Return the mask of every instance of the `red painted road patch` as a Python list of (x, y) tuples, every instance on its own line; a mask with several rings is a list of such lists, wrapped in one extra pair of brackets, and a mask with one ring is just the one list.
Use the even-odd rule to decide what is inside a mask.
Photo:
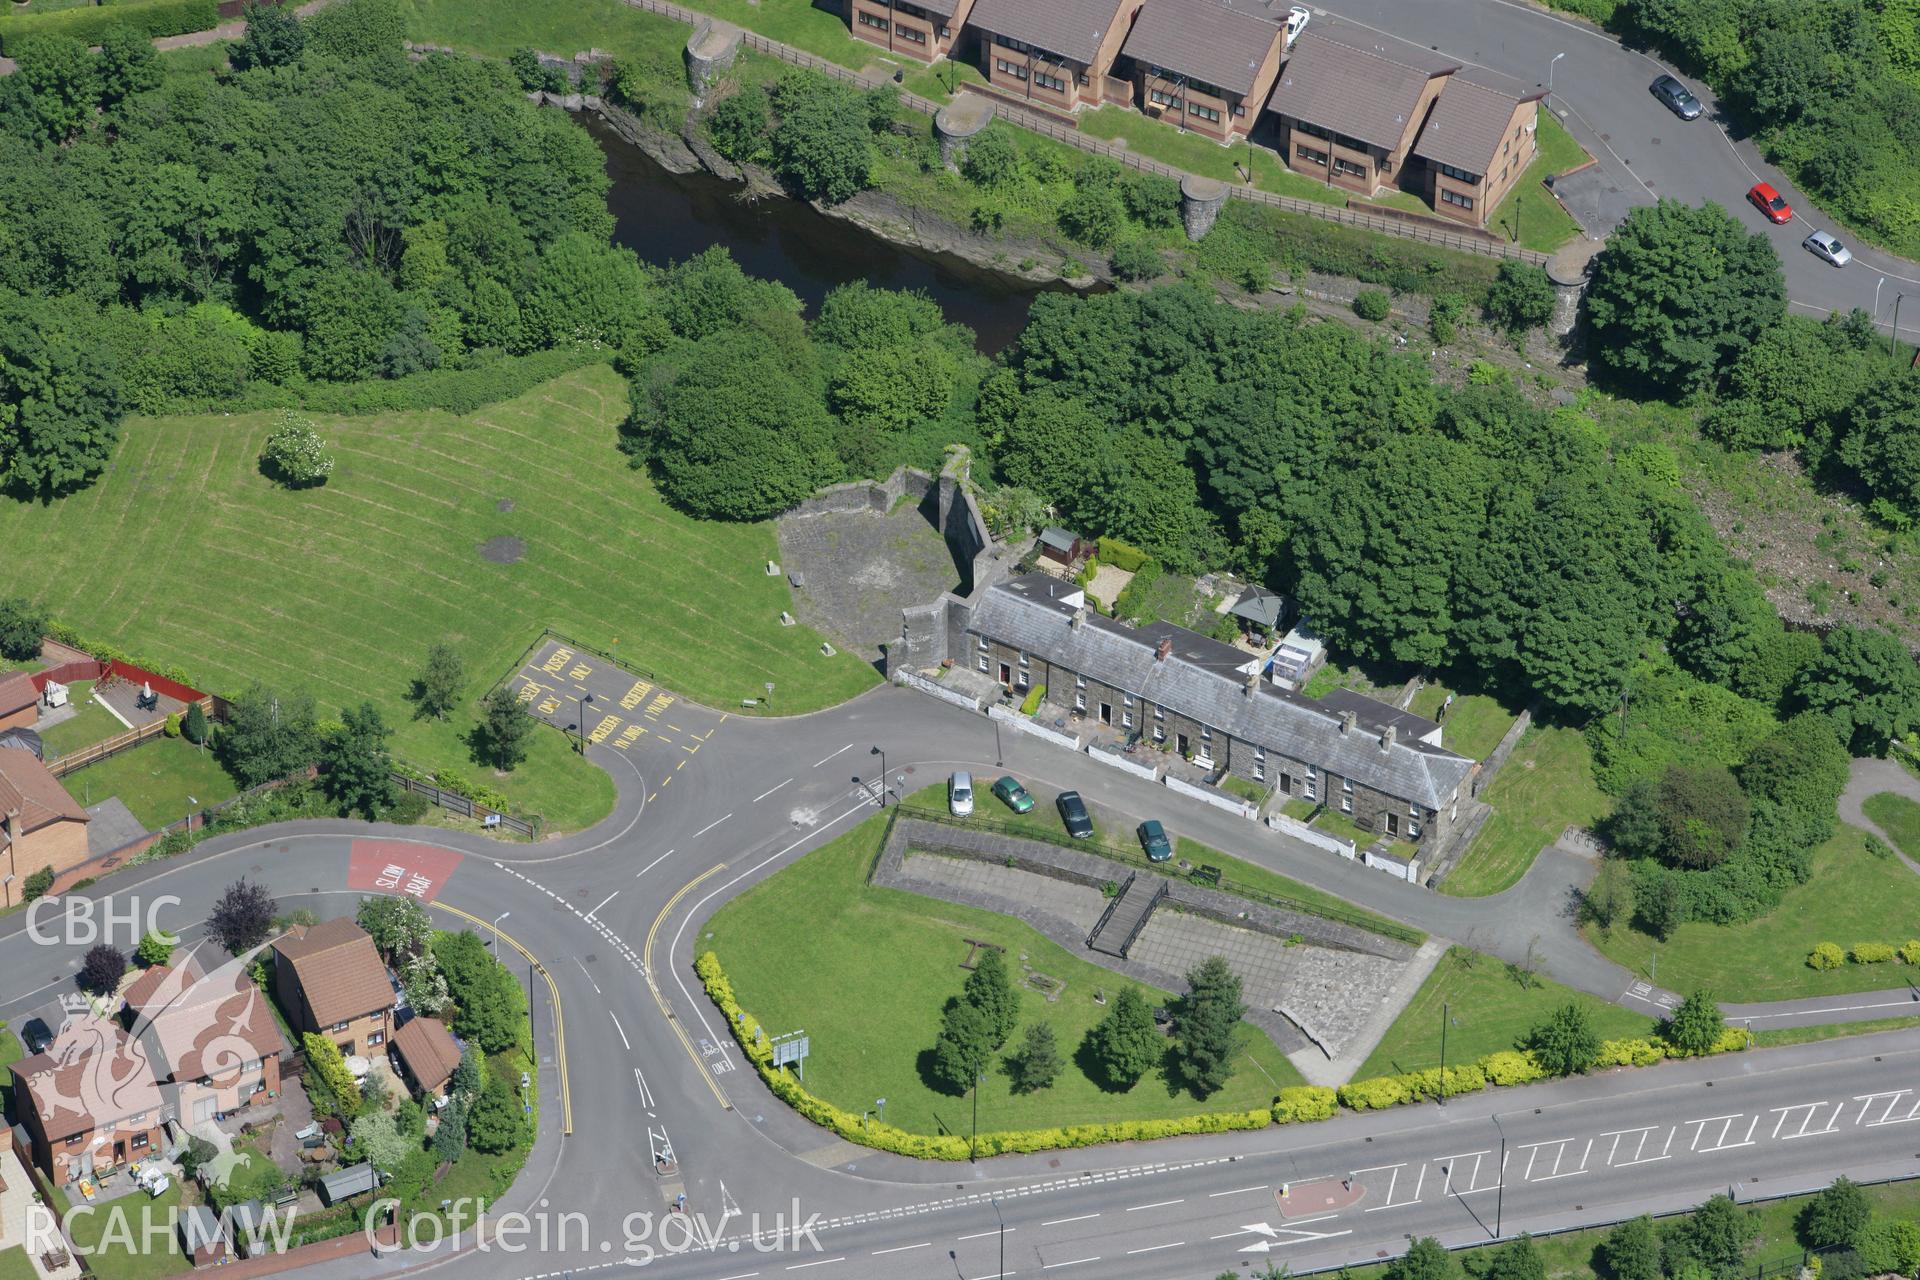
[(464, 857), (460, 852), (414, 842), (370, 839), (355, 839), (351, 847), (348, 888), (356, 890), (404, 895), (423, 902), (434, 901)]

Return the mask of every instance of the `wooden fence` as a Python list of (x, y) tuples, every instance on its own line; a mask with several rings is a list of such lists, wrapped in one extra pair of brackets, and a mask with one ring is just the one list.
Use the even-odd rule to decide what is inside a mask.
[[(80, 769), (110, 758), (147, 742), (165, 733), (167, 719), (163, 718), (77, 750), (47, 763), (47, 769), (54, 777), (63, 777)], [(203, 695), (197, 702), (211, 718), (215, 710), (214, 699), (209, 695)]]
[[(1544, 266), (1548, 255), (1491, 238), (1458, 232), (1392, 217), (1265, 192), (1249, 185), (1229, 185), (1230, 196), (1292, 213), (1476, 255), (1512, 259)], [(1177, 180), (1189, 176), (1187, 171), (1142, 156), (1126, 148), (1089, 137), (1068, 123), (1051, 119), (993, 96), (997, 118), (1091, 154), (1104, 156), (1133, 169)], [(750, 31), (743, 31), (743, 42), (749, 49), (857, 86), (866, 87), (860, 75), (850, 69)], [(625, 4), (698, 28), (713, 23), (712, 17), (664, 0), (623, 0)], [(913, 110), (932, 117), (943, 104), (903, 90), (898, 101)]]

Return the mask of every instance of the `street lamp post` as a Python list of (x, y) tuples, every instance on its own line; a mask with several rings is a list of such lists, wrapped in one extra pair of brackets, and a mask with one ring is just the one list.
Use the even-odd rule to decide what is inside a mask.
[(498, 926), (501, 921), (509, 917), (511, 913), (510, 910), (501, 913), (492, 920), (491, 924), (493, 932), (494, 954), (498, 956), (500, 936)]
[(977, 1159), (978, 1103), (978, 1093), (979, 1085), (984, 1079), (985, 1071), (977, 1072), (973, 1087), (973, 1105), (972, 1134), (970, 1138), (970, 1151), (969, 1158), (972, 1162)]
[(586, 724), (591, 704), (595, 701), (592, 693), (584, 693), (581, 700), (581, 705), (579, 731), (580, 753), (584, 756), (586, 748)]
[(1499, 1181), (1497, 1185), (1495, 1239), (1501, 1238), (1502, 1233), (1505, 1172), (1507, 1157), (1507, 1142), (1498, 1114), (1494, 1113), (1491, 1117), (1500, 1135), (1500, 1150)]
[(1443, 1000), (1443, 1012), (1440, 1043), (1440, 1063), (1439, 1106), (1444, 1108), (1448, 1091), (1446, 1071), (1446, 1044), (1449, 1013), (1449, 1003)]
[(1005, 1274), (1004, 1239), (1006, 1230), (1003, 1217), (999, 1208), (996, 1195), (989, 1198), (994, 1208), (999, 1225), (998, 1235), (999, 1259), (995, 1280), (1004, 1280)]
[(881, 766), (880, 780), (881, 788), (879, 800), (880, 807), (886, 807), (888, 785), (887, 780), (887, 774), (886, 755), (883, 749), (875, 745), (870, 748), (870, 755), (875, 755), (880, 758)]
[(1551, 97), (1553, 90), (1555, 64), (1567, 55), (1564, 51), (1555, 54), (1549, 64), (1549, 75), (1547, 85), (1547, 93), (1549, 108), (1551, 110)]
[(1873, 315), (1877, 325), (1879, 299), (1883, 287), (1886, 282), (1886, 277), (1882, 276), (1877, 279)]
[(1906, 295), (1902, 293), (1897, 293), (1895, 305), (1893, 310), (1892, 335), (1890, 346), (1890, 353), (1896, 365), (1899, 359), (1898, 346), (1899, 327), (1898, 322), (1901, 303)]

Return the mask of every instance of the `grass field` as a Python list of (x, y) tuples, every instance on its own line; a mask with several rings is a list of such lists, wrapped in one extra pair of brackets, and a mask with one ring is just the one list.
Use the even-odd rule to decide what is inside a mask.
[[(1513, 724), (1517, 715), (1492, 698), (1481, 694), (1455, 695), (1454, 702), (1443, 723), (1442, 742), (1447, 749), (1475, 760), (1485, 760)], [(1453, 690), (1436, 683), (1428, 683), (1417, 692), (1409, 709), (1416, 715), (1437, 720), (1446, 698)]]
[[(182, 1201), (183, 1186), (177, 1178), (160, 1197), (150, 1199), (137, 1192), (114, 1203), (124, 1206), (124, 1227), (109, 1239), (117, 1215), (101, 1212), (68, 1216), (68, 1200), (79, 1201), (77, 1191), (70, 1196), (55, 1188), (51, 1204), (97, 1280), (154, 1280), (192, 1270), (189, 1261), (179, 1250), (177, 1233), (170, 1228)], [(145, 1246), (147, 1224), (155, 1224), (154, 1240), (164, 1237), (164, 1243), (148, 1251)]]
[(1863, 805), (1864, 814), (1881, 829), (1909, 857), (1920, 858), (1920, 805), (1901, 795), (1883, 792), (1868, 797)]
[[(261, 478), (255, 461), (270, 420), (266, 414), (130, 420), (109, 471), (96, 485), (50, 507), (0, 502), (0, 595), (25, 593), (81, 632), (184, 667), (203, 687), (231, 694), (256, 678), (276, 688), (310, 690), (325, 716), (370, 698), (396, 727), (394, 754), (424, 768), (451, 767), (478, 776), (466, 740), (475, 704), (549, 624), (644, 671), (682, 697), (728, 708), (775, 680), (785, 715), (832, 705), (875, 683), (873, 670), (852, 656), (820, 657), (818, 633), (778, 623), (791, 601), (785, 581), (763, 571), (777, 553), (772, 525), (698, 522), (672, 510), (613, 446), (615, 425), (626, 415), (626, 386), (609, 367), (593, 365), (464, 419), (437, 412), (320, 421), (339, 466), (324, 488), (286, 493)], [(579, 828), (611, 809), (612, 781), (573, 755), (560, 733), (537, 732), (529, 761), (504, 779), (488, 776), (523, 812), (544, 814), (551, 829)], [(471, 680), (458, 713), (446, 722), (412, 720), (404, 696), (429, 644), (444, 636), (460, 650)], [(517, 564), (488, 563), (477, 548), (499, 535), (522, 539), (526, 552)]]
[(38, 1272), (23, 1246), (0, 1250), (0, 1280), (38, 1280)]
[(1489, 225), (1529, 249), (1550, 253), (1579, 233), (1578, 225), (1543, 184), (1548, 175), (1558, 176), (1586, 162), (1590, 157), (1552, 113), (1543, 109), (1538, 115), (1538, 154), (1494, 213)]
[(680, 58), (691, 28), (613, 0), (578, 0), (562, 5), (525, 4), (520, 0), (415, 0), (406, 7), (408, 38), (501, 59), (520, 48), (533, 48), (565, 57), (595, 46), (620, 57)]
[(1555, 840), (1567, 825), (1588, 826), (1609, 811), (1612, 803), (1593, 782), (1590, 751), (1584, 737), (1572, 727), (1531, 727), (1482, 798), (1495, 810), (1457, 867), (1442, 883), (1441, 891), (1458, 896), (1480, 896), (1498, 893), (1518, 882), (1542, 849)]
[[(1016, 919), (895, 890), (870, 887), (865, 880), (885, 828), (877, 817), (798, 861), (720, 910), (708, 924), (701, 946), (716, 951), (744, 1008), (774, 1032), (804, 1027), (812, 1036), (806, 1083), (813, 1092), (857, 1114), (885, 1096), (887, 1122), (915, 1132), (970, 1132), (972, 1099), (938, 1092), (922, 1080), (918, 1060), (936, 1041), (944, 1002), (961, 991), (971, 939), (1002, 945), (1016, 979), (1024, 966), (1066, 984), (1055, 1002), (1023, 986), (1023, 1023), (1043, 1018), (1054, 1026), (1067, 1066), (1052, 1089), (1025, 1096), (1012, 1095), (1006, 1075), (995, 1069), (979, 1093), (980, 1128), (986, 1131), (1261, 1107), (1277, 1089), (1301, 1080), (1267, 1037), (1244, 1023), (1236, 1073), (1225, 1089), (1200, 1103), (1184, 1091), (1174, 1095), (1157, 1072), (1125, 1092), (1102, 1092), (1073, 1063), (1074, 1052), (1103, 1011), (1093, 995), (1114, 992), (1124, 979), (1077, 958)], [(1166, 993), (1149, 992), (1152, 1003), (1166, 999)]]
[(1845, 826), (1815, 853), (1811, 881), (1788, 892), (1781, 905), (1762, 919), (1735, 926), (1685, 923), (1664, 944), (1630, 927), (1616, 926), (1611, 937), (1588, 934), (1596, 946), (1610, 958), (1640, 974), (1648, 974), (1657, 948), (1659, 984), (1681, 992), (1708, 986), (1720, 1000), (1734, 1002), (1759, 1001), (1903, 987), (1914, 972), (1903, 964), (1847, 965), (1821, 972), (1806, 965), (1807, 954), (1821, 941), (1834, 942), (1844, 948), (1865, 940), (1901, 944), (1920, 933), (1920, 878), (1889, 852), (1871, 853), (1861, 830)]
[(1296, 903), (1309, 912), (1352, 921), (1390, 936), (1423, 937), (1418, 932), (1355, 905), (1333, 894), (1221, 852), (1197, 841), (1180, 836), (1176, 843), (1176, 856), (1197, 866), (1212, 865), (1221, 869), (1228, 883), (1224, 887), (1229, 891), (1241, 887)]
[(84, 806), (117, 796), (149, 831), (182, 818), (191, 809), (204, 809), (234, 796), (239, 788), (211, 754), (183, 740), (161, 737), (65, 776), (63, 786)]
[(1108, 105), (1078, 115), (1079, 131), (1093, 138), (1123, 142), (1130, 151), (1181, 169), (1236, 185), (1245, 183), (1240, 167), (1251, 165), (1257, 189), (1313, 202), (1339, 206), (1346, 204), (1346, 193), (1296, 173), (1282, 165), (1272, 151), (1240, 142), (1226, 147), (1199, 133), (1183, 132), (1171, 124), (1151, 118), (1135, 109)]
[(1527, 986), (1498, 959), (1457, 946), (1450, 948), (1356, 1074), (1355, 1079), (1418, 1070), (1439, 1065), (1442, 1011), (1448, 1018), (1446, 1051), (1449, 1063), (1464, 1063), (1497, 1051), (1515, 1048), (1548, 1014), (1570, 1002), (1584, 1007), (1602, 1038), (1621, 1038), (1646, 1034), (1654, 1024), (1651, 1019), (1545, 978), (1536, 978)]

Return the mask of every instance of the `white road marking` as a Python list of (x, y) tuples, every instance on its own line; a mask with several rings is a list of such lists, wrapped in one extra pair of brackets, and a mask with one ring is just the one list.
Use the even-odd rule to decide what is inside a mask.
[(812, 767), (817, 768), (850, 749), (854, 744), (850, 743), (845, 746), (816, 762)]
[(620, 890), (616, 889), (586, 914), (586, 919), (591, 920), (597, 913), (602, 908), (612, 901), (613, 898), (618, 896)]
[(1039, 1224), (1043, 1227), (1047, 1227), (1088, 1220), (1101, 1216), (1098, 1212), (1074, 1217), (1045, 1221)]
[(790, 778), (755, 797), (755, 802), (762, 800), (778, 791), (794, 780)]
[(655, 1104), (653, 1096), (642, 1072), (637, 1066), (634, 1070), (635, 1082), (640, 1094), (643, 1106), (648, 1109), (648, 1113), (652, 1117)]
[(790, 1265), (785, 1269), (789, 1271), (808, 1268), (832, 1263), (845, 1261), (844, 1256), (839, 1258), (823, 1259), (811, 1262)]
[(576, 956), (576, 964), (582, 971), (597, 995), (602, 994), (601, 990), (594, 981), (582, 961)]
[(1261, 1185), (1233, 1190), (1210, 1193), (1209, 1198), (1218, 1198), (1224, 1196), (1249, 1193), (1259, 1191), (1264, 1192), (1269, 1188), (1265, 1185)]
[[(965, 1241), (982, 1238), (993, 1237), (1001, 1233), (997, 1230), (993, 1230), (957, 1237), (956, 1241)], [(1005, 1234), (1013, 1234), (1018, 1228), (1005, 1228)]]
[(635, 878), (645, 875), (649, 871), (674, 852), (674, 849), (670, 849), (657, 857), (645, 867), (635, 874)]
[(1097, 1256), (1044, 1265), (1042, 1269), (1047, 1270), (1062, 1268), (1101, 1260)]
[(694, 838), (698, 838), (730, 818), (732, 815), (729, 813), (721, 818), (714, 821), (694, 834)]
[(1129, 1207), (1126, 1212), (1150, 1210), (1162, 1207), (1167, 1207), (1184, 1203), (1184, 1199), (1175, 1199), (1150, 1204)]
[(1127, 1251), (1127, 1256), (1149, 1253), (1177, 1247), (1183, 1247), (1185, 1242), (1174, 1242), (1166, 1244), (1146, 1247)]
[(921, 1248), (931, 1247), (931, 1242), (922, 1242), (917, 1244), (873, 1251), (872, 1256), (881, 1256), (894, 1253), (909, 1251)]
[(631, 1045), (619, 1020), (612, 1010), (609, 1010), (609, 1015), (619, 1033), (625, 1047), (630, 1051)]

